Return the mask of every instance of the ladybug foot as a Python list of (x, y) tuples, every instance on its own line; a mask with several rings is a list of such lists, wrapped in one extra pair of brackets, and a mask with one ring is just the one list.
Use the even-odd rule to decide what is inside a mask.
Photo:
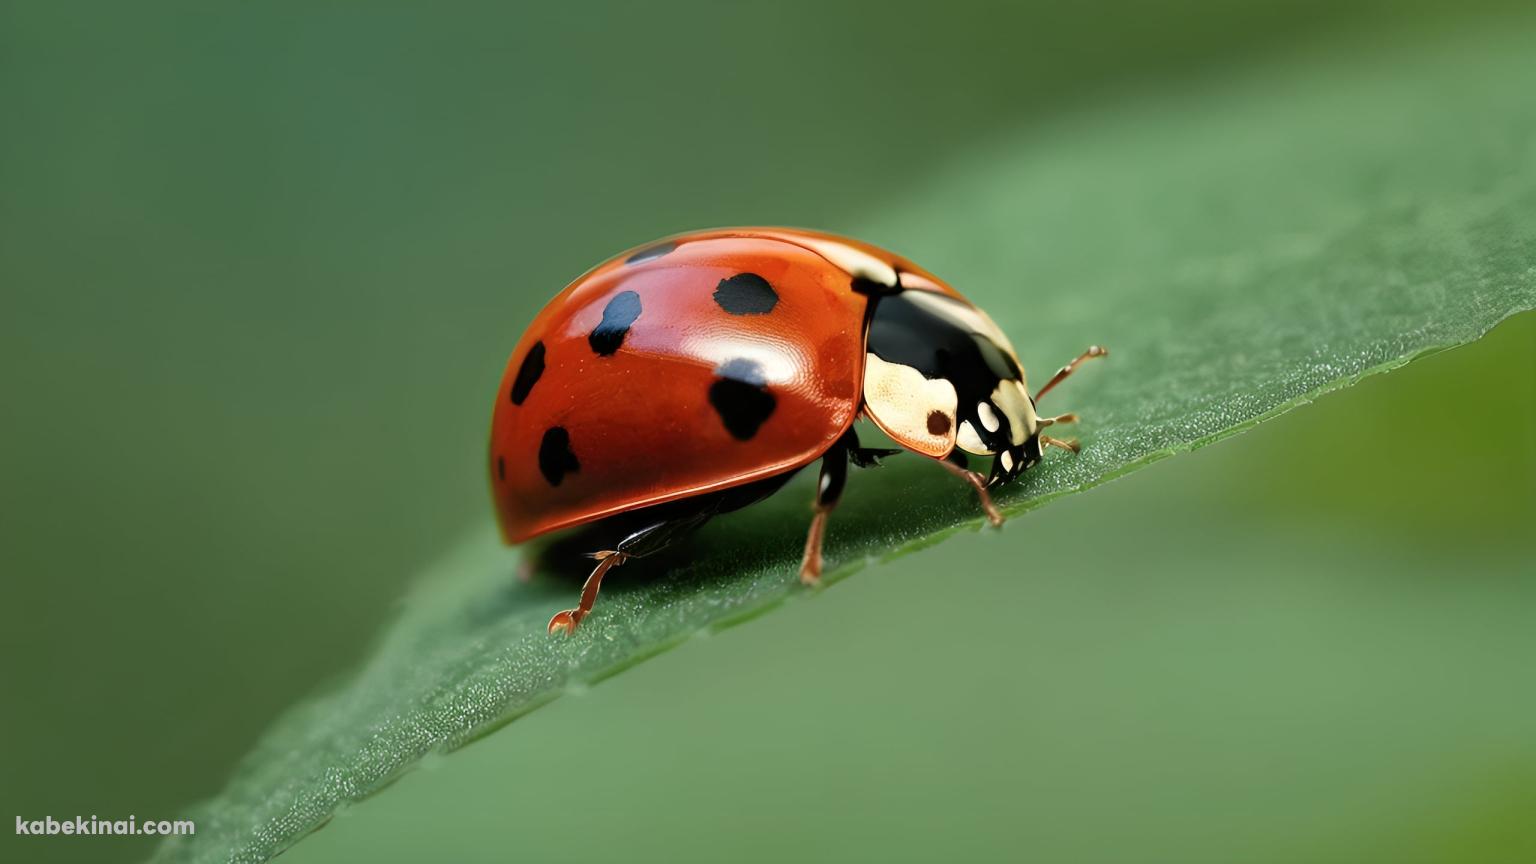
[(948, 471), (966, 482), (973, 487), (990, 524), (995, 528), (1001, 527), (1004, 521), (1004, 517), (993, 501), (989, 492), (986, 479), (980, 474), (943, 459), (938, 459), (937, 463)]
[(548, 625), (548, 634), (553, 635), (564, 632), (567, 636), (572, 634), (584, 616), (584, 612), (578, 609), (560, 611), (552, 617)]
[(821, 552), (817, 550), (813, 553), (809, 553), (802, 561), (799, 573), (801, 583), (808, 587), (815, 587), (820, 585), (823, 562)]
[(1040, 440), (1042, 446), (1049, 446), (1054, 447), (1068, 451), (1075, 455), (1080, 452), (1081, 446), (1077, 439), (1058, 439), (1047, 436), (1041, 435)]
[(993, 501), (986, 486), (986, 481), (978, 474), (974, 472), (969, 472), (972, 485), (976, 488), (979, 500), (991, 526), (999, 529), (1004, 523), (1004, 517)]

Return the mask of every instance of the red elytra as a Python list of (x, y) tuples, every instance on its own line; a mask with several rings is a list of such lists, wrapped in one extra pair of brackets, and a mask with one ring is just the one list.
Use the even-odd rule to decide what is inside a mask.
[[(1059, 443), (1038, 433), (1050, 420), (1035, 417), (1013, 349), (988, 318), (944, 282), (901, 256), (854, 240), (818, 232), (778, 228), (734, 228), (677, 235), (618, 255), (576, 279), (538, 314), (512, 353), (496, 402), (489, 445), (492, 486), (503, 537), (511, 543), (636, 512), (676, 512), (659, 506), (688, 500), (717, 501), (735, 487), (754, 488), (823, 458), (823, 496), (805, 556), (801, 578), (813, 582), (820, 571), (820, 538), (848, 460), (866, 464), (851, 428), (862, 412), (906, 449), (964, 463), (959, 451), (1001, 454), (1007, 470), (994, 466), (992, 482), (1010, 479), (1038, 459), (1040, 444)], [(655, 551), (667, 543), (641, 531), (610, 548), (592, 550), (599, 561), (578, 608), (557, 615), (550, 628), (571, 631), (591, 607), (604, 571), (630, 557)], [(910, 362), (901, 358), (925, 351), (929, 338), (979, 342), (991, 371), (946, 373), (923, 357)], [(993, 521), (1000, 521), (979, 475), (941, 460), (976, 486)], [(888, 351), (867, 346), (872, 321), (881, 329)], [(937, 356), (955, 356), (952, 344)]]

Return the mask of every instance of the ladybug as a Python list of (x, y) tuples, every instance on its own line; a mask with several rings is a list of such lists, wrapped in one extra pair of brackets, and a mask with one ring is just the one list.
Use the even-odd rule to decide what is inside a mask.
[[(604, 574), (629, 559), (653, 555), (718, 515), (750, 505), (777, 491), (799, 469), (821, 460), (815, 504), (799, 573), (804, 584), (818, 583), (827, 521), (844, 487), (849, 463), (865, 468), (904, 449), (923, 455), (973, 487), (991, 523), (1003, 521), (987, 490), (1014, 479), (1041, 460), (1046, 445), (1077, 452), (1078, 444), (1042, 435), (1042, 429), (1076, 420), (1074, 414), (1038, 417), (1035, 403), (1084, 361), (1108, 353), (1096, 345), (1068, 364), (1031, 398), (1014, 347), (988, 316), (947, 284), (906, 259), (865, 243), (819, 232), (780, 228), (730, 228), (677, 235), (613, 257), (575, 280), (539, 313), (511, 355), (493, 413), (489, 456), (492, 488), (503, 536), (510, 544), (582, 525), (594, 565), (576, 606), (549, 621), (549, 633), (573, 632), (594, 605)], [(901, 449), (863, 448), (853, 425), (865, 416)], [(987, 478), (968, 468), (966, 454), (994, 457)]]

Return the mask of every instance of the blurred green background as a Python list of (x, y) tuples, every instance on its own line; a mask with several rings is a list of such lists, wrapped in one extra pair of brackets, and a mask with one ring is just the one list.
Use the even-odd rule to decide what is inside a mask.
[[(493, 4), (0, 4), (0, 560), (4, 690), (0, 816), (172, 817), (216, 789), (275, 714), (359, 661), (413, 573), (489, 509), (480, 470), (490, 400), (510, 347), (534, 311), (575, 273), (615, 250), (688, 227), (748, 222), (851, 227), (900, 188), (987, 141), (1161, 81), (1208, 78), (1321, 41), (1368, 44), (1385, 31), (1497, 26), (1498, 5), (1184, 0), (1158, 4), (609, 4), (560, 9)], [(765, 857), (927, 857), (1034, 849), (1049, 858), (1488, 859), (1533, 839), (1518, 818), (1536, 806), (1536, 712), (1528, 681), (1536, 475), (1536, 331), (1527, 315), (1480, 343), (1345, 392), (1242, 437), (1041, 510), (1002, 536), (967, 536), (859, 577), (825, 595), (555, 704), (350, 813), (290, 854), (301, 860), (527, 851), (527, 858), (704, 858), (725, 848)], [(145, 840), (29, 840), (22, 860), (119, 860), (148, 853)], [(995, 628), (1015, 628), (1032, 653), (974, 662)], [(929, 625), (954, 630), (953, 656), (903, 638)], [(932, 591), (935, 570), (968, 580), (966, 591)]]

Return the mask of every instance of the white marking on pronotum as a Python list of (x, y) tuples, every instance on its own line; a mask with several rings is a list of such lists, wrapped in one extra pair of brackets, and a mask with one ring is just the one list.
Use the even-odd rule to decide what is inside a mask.
[(901, 288), (908, 290), (920, 290), (938, 293), (944, 293), (943, 289), (934, 281), (904, 269), (898, 273)]
[[(866, 357), (864, 385), (864, 400), (868, 415), (885, 433), (907, 447), (923, 454), (938, 457), (946, 455), (954, 445), (956, 433), (956, 413), (958, 398), (953, 384), (946, 379), (927, 379), (915, 368), (885, 361), (870, 352)], [(947, 420), (941, 432), (931, 430), (930, 416), (940, 414)]]
[(999, 429), (1000, 423), (999, 419), (989, 403), (985, 402), (981, 402), (977, 404), (977, 414), (984, 428), (989, 432), (995, 432)]

